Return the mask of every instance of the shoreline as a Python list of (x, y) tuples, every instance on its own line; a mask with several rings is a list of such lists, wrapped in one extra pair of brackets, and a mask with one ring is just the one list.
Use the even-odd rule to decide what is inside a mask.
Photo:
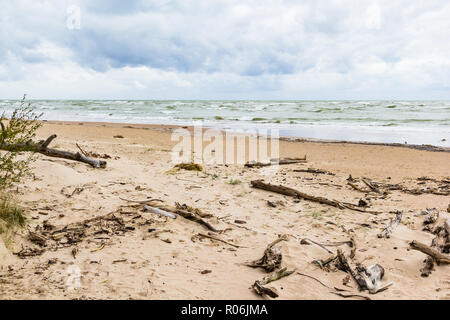
[[(381, 146), (403, 148), (425, 151), (436, 152), (445, 152), (450, 153), (450, 147), (446, 147), (424, 144), (420, 145), (416, 144), (387, 143), (383, 142), (357, 141), (326, 139), (305, 138), (303, 137), (283, 136), (279, 136), (279, 141), (296, 142), (321, 143), (322, 144), (338, 144), (376, 146)], [(73, 121), (45, 120), (41, 120), (42, 123), (61, 125), (69, 124), (72, 125), (88, 125), (93, 126), (125, 128), (132, 129), (155, 130), (163, 131), (168, 130), (174, 130), (180, 128), (191, 130), (195, 126), (189, 125), (185, 126), (181, 125), (161, 124), (146, 124), (130, 123), (108, 122)], [(204, 126), (203, 130), (216, 129), (221, 132), (242, 133), (234, 130), (226, 130), (220, 129), (210, 126)]]

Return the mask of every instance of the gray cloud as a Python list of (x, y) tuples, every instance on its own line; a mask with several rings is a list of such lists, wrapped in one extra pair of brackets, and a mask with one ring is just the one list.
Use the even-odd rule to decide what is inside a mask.
[[(2, 1), (3, 12), (0, 16), (0, 95), (13, 95), (21, 86), (31, 88), (33, 94), (49, 93), (56, 83), (71, 85), (60, 89), (66, 96), (80, 94), (77, 89), (85, 84), (103, 82), (107, 87), (90, 95), (94, 97), (106, 97), (110, 94), (119, 94), (127, 98), (155, 98), (171, 93), (178, 98), (222, 98), (253, 98), (266, 97), (269, 92), (273, 98), (427, 98), (449, 98), (450, 48), (448, 41), (450, 26), (450, 4), (444, 0), (434, 0), (417, 3), (404, 0), (393, 1), (319, 0), (299, 1), (251, 0), (246, 1), (168, 0), (146, 1), (27, 1), (22, 0), (13, 2)], [(69, 30), (66, 25), (67, 9), (73, 3), (81, 8), (81, 30)], [(112, 93), (108, 86), (117, 89)]]

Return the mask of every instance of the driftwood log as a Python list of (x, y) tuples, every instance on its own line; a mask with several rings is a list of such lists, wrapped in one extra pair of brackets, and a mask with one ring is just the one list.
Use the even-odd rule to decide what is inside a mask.
[(419, 251), (431, 257), (435, 260), (438, 265), (441, 264), (450, 264), (450, 256), (441, 253), (429, 246), (421, 243), (417, 241), (413, 241), (410, 243), (410, 247), (415, 250)]
[[(410, 242), (410, 247), (427, 255), (424, 267), (420, 269), (422, 277), (428, 277), (434, 269), (435, 264), (439, 265), (442, 264), (450, 264), (450, 247), (450, 221), (447, 220), (432, 228), (430, 224), (425, 226), (424, 230), (429, 231), (437, 236), (432, 240), (431, 247), (416, 241)], [(427, 214), (424, 223), (429, 222), (433, 223), (438, 216), (439, 212), (434, 209), (428, 209), (421, 214)]]
[(0, 149), (13, 152), (36, 152), (51, 157), (62, 158), (76, 161), (85, 163), (90, 165), (95, 168), (106, 168), (107, 162), (102, 160), (98, 160), (90, 158), (78, 152), (75, 153), (71, 152), (48, 148), (49, 144), (58, 136), (54, 134), (48, 138), (37, 143), (29, 142), (31, 143), (16, 145), (12, 145), (8, 144), (0, 145)]
[(380, 182), (376, 182), (367, 178), (363, 178), (359, 179), (370, 189), (363, 189), (356, 185), (357, 179), (355, 179), (350, 175), (349, 179), (347, 179), (349, 185), (354, 189), (364, 193), (373, 192), (381, 195), (385, 195), (392, 191), (400, 191), (407, 194), (415, 195), (430, 194), (447, 196), (450, 195), (450, 186), (448, 180), (443, 180), (439, 181), (434, 179), (428, 178), (419, 178), (420, 183), (424, 185), (426, 181), (431, 181), (436, 184), (433, 186), (428, 186), (421, 188), (417, 188), (411, 189), (403, 185), (399, 184), (386, 183)]
[(208, 222), (204, 220), (201, 216), (210, 217), (211, 215), (204, 214), (199, 211), (194, 209), (187, 206), (182, 206), (176, 203), (176, 207), (169, 206), (158, 203), (155, 201), (161, 202), (161, 200), (156, 199), (152, 199), (141, 201), (137, 201), (120, 198), (122, 200), (129, 202), (141, 204), (143, 205), (144, 210), (148, 211), (175, 219), (177, 215), (181, 216), (186, 219), (197, 223), (202, 225), (211, 231), (216, 232), (221, 232), (215, 228)]
[(376, 213), (378, 212), (370, 212), (357, 207), (357, 205), (350, 204), (341, 202), (336, 200), (332, 200), (322, 197), (312, 196), (289, 187), (287, 187), (280, 185), (276, 185), (265, 183), (261, 180), (256, 180), (251, 182), (252, 187), (254, 188), (272, 192), (288, 196), (295, 197), (318, 203), (324, 204), (341, 209), (348, 209), (360, 212)]
[(291, 158), (277, 159), (273, 159), (269, 162), (265, 163), (257, 162), (249, 162), (245, 164), (245, 167), (250, 168), (258, 168), (270, 166), (275, 165), (287, 165), (301, 163), (305, 163), (307, 162), (306, 158), (306, 154), (304, 158)]
[(299, 169), (293, 170), (293, 172), (300, 173), (305, 173), (320, 174), (324, 174), (328, 175), (335, 176), (335, 174), (329, 171), (324, 170), (320, 169), (309, 168), (307, 169)]
[(282, 241), (287, 241), (288, 239), (287, 235), (283, 235), (276, 240), (269, 244), (264, 252), (263, 257), (259, 259), (246, 264), (248, 266), (254, 268), (262, 268), (266, 270), (266, 272), (271, 272), (277, 269), (281, 266), (282, 256), (280, 247), (275, 245)]
[(349, 273), (358, 285), (360, 291), (369, 290), (369, 293), (374, 294), (385, 290), (392, 285), (392, 282), (386, 284), (382, 284), (381, 281), (385, 273), (384, 269), (381, 265), (377, 264), (370, 267), (366, 269), (366, 268), (360, 265), (352, 267), (346, 257), (339, 248), (337, 254), (338, 265), (339, 269), (348, 273)]

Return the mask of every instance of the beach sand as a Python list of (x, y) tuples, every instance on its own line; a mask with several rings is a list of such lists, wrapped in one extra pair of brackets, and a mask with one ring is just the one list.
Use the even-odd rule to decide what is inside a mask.
[[(38, 135), (43, 139), (54, 133), (59, 136), (50, 147), (77, 152), (76, 142), (85, 150), (111, 156), (106, 169), (95, 169), (83, 163), (40, 155), (33, 165), (35, 177), (20, 185), (13, 194), (29, 212), (31, 231), (47, 222), (57, 228), (113, 212), (132, 228), (116, 234), (106, 224), (103, 230), (72, 245), (54, 251), (49, 245), (43, 254), (23, 259), (8, 253), (0, 244), (0, 299), (262, 299), (251, 290), (252, 283), (267, 276), (266, 271), (245, 266), (246, 262), (261, 258), (267, 245), (282, 235), (288, 235), (288, 241), (281, 242), (282, 266), (316, 278), (331, 288), (326, 287), (313, 279), (295, 273), (269, 285), (278, 291), (280, 299), (345, 299), (332, 293), (334, 287), (375, 299), (450, 299), (450, 265), (440, 265), (427, 279), (420, 276), (426, 255), (409, 249), (409, 242), (416, 240), (429, 245), (435, 236), (422, 230), (424, 216), (415, 216), (427, 208), (436, 208), (441, 211), (441, 219), (448, 219), (449, 196), (429, 194), (414, 195), (394, 190), (384, 197), (372, 192), (368, 194), (371, 206), (368, 210), (382, 212), (377, 214), (342, 209), (252, 188), (250, 182), (257, 179), (294, 188), (306, 193), (356, 204), (367, 195), (351, 188), (346, 181), (350, 174), (355, 178), (368, 177), (374, 181), (404, 185), (411, 189), (435, 186), (435, 182), (416, 180), (424, 176), (438, 180), (448, 179), (450, 175), (450, 153), (424, 151), (398, 147), (335, 143), (280, 141), (280, 157), (300, 157), (307, 155), (308, 163), (283, 166), (275, 173), (270, 167), (248, 169), (240, 165), (205, 165), (203, 172), (184, 171), (166, 172), (173, 168), (170, 151), (176, 142), (170, 141), (173, 127), (92, 123), (66, 123), (48, 122), (41, 128)], [(368, 266), (379, 263), (385, 270), (384, 283), (394, 283), (385, 291), (372, 295), (367, 292), (358, 292), (357, 284), (351, 280), (344, 286), (345, 271), (324, 271), (311, 261), (328, 258), (330, 254), (319, 246), (300, 244), (304, 237), (321, 243), (354, 239), (356, 248), (354, 260)], [(120, 198), (137, 200), (160, 199), (167, 205), (186, 204), (214, 216), (205, 219), (217, 229), (226, 231), (214, 235), (239, 247), (197, 236), (209, 232), (204, 226), (180, 217), (174, 220), (148, 212)], [(395, 215), (396, 210), (403, 210), (403, 218), (388, 240), (376, 237)], [(22, 248), (35, 247), (24, 230), (15, 240), (12, 251), (17, 253)], [(294, 169), (320, 168), (336, 175), (293, 172)], [(339, 247), (348, 255), (351, 249), (344, 245)], [(80, 273), (80, 286), (73, 280)], [(74, 259), (72, 252), (76, 246), (77, 252)], [(267, 201), (275, 203), (276, 207), (269, 206)], [(337, 247), (329, 246), (329, 250), (336, 251)], [(231, 184), (232, 179), (242, 183)]]

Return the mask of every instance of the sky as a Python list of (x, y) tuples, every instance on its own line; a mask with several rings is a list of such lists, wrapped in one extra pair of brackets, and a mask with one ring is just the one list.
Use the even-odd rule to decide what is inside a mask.
[(120, 1), (93, 0), (16, 1), (0, 0), (0, 99), (19, 99), (25, 93), (32, 99), (179, 99), (332, 100), (354, 99), (359, 100), (397, 99), (442, 100), (450, 98), (450, 0), (409, 1), (403, 0), (189, 0)]

